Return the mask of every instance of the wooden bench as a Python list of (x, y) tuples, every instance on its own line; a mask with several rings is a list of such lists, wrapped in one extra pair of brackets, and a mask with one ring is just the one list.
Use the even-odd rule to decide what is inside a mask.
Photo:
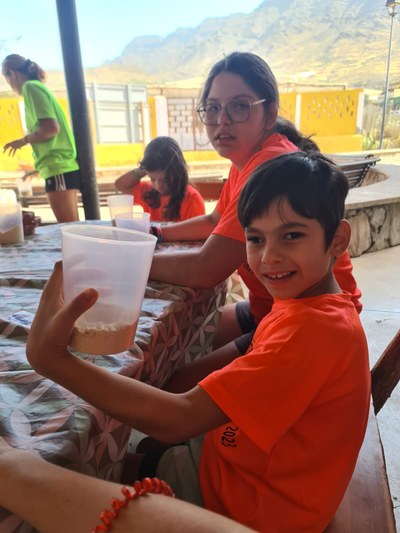
[[(226, 179), (221, 168), (212, 168), (207, 173), (204, 162), (202, 167), (191, 172), (189, 177), (189, 181), (200, 193), (204, 200), (209, 201), (215, 201), (219, 198)], [(359, 156), (341, 156), (328, 154), (329, 157), (334, 160), (344, 173), (348, 179), (350, 188), (361, 186), (370, 168), (381, 159), (372, 155), (357, 157)], [(32, 196), (24, 196), (20, 198), (23, 207), (28, 207), (36, 205), (43, 205), (48, 203), (44, 189), (44, 185), (38, 185), (33, 187), (33, 192)], [(106, 197), (117, 192), (114, 186), (114, 182), (105, 179), (97, 181), (100, 206), (107, 206)], [(82, 207), (82, 199), (80, 194), (78, 197), (78, 205)], [(12, 187), (17, 191), (16, 186)]]
[(384, 455), (375, 415), (379, 412), (397, 384), (400, 377), (400, 329), (371, 371), (372, 387), (372, 399), (373, 405), (370, 413), (366, 435), (353, 476), (335, 517), (324, 533), (396, 533), (396, 529), (392, 503), (386, 471)]
[[(47, 196), (45, 192), (44, 184), (42, 185), (36, 185), (32, 187), (33, 194), (30, 196), (20, 196), (19, 199), (23, 208), (28, 208), (37, 205), (47, 205), (48, 201)], [(107, 196), (118, 193), (113, 183), (107, 182), (97, 182), (98, 190), (99, 202), (100, 206), (107, 206), (107, 202), (106, 200)], [(82, 201), (82, 196), (80, 192), (78, 195), (78, 206), (81, 207), (83, 206)], [(18, 189), (14, 187), (14, 189), (18, 195)]]
[(205, 201), (215, 201), (219, 199), (223, 187), (226, 180), (220, 175), (217, 176), (207, 176), (190, 178), (189, 180), (190, 184), (198, 190)]
[[(217, 200), (221, 193), (225, 180), (224, 181), (220, 175), (218, 178), (197, 178), (188, 181), (200, 192), (204, 200)], [(32, 207), (36, 205), (45, 205), (49, 203), (45, 192), (44, 185), (34, 186), (32, 189), (33, 194), (30, 196), (20, 196), (19, 199), (23, 207), (26, 208)], [(97, 181), (100, 206), (107, 206), (106, 197), (110, 195), (118, 193), (113, 182)], [(81, 194), (78, 194), (78, 205), (82, 208), (82, 199)], [(10, 184), (9, 188), (13, 188), (18, 195), (18, 190), (15, 186)]]

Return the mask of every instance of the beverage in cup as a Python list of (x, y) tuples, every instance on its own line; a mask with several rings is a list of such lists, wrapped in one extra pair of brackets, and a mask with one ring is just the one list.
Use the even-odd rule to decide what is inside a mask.
[(115, 214), (120, 213), (133, 212), (133, 203), (134, 199), (133, 195), (125, 194), (117, 194), (113, 195), (107, 196), (107, 203), (109, 208), (111, 221), (113, 226), (115, 226)]
[(2, 190), (0, 193), (0, 244), (14, 244), (24, 242), (24, 236), (22, 214), (21, 205), (17, 203), (14, 191), (11, 190), (9, 194), (7, 190)]
[(61, 225), (64, 286), (64, 298), (67, 303), (87, 288), (95, 288), (99, 294), (97, 302), (77, 320), (70, 342), (70, 347), (79, 352), (95, 355), (107, 355), (119, 353), (132, 346), (157, 238), (149, 234), (115, 227), (85, 224)]
[(148, 233), (150, 229), (150, 214), (146, 212), (134, 212), (132, 213), (117, 213), (115, 216), (115, 223), (117, 227), (136, 230), (141, 231)]

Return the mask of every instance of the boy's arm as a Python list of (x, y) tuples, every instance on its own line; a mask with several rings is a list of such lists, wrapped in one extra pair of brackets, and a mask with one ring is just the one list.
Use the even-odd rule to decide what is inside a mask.
[(183, 393), (195, 387), (197, 383), (214, 371), (224, 367), (242, 355), (233, 341), (211, 353), (184, 366), (175, 370), (172, 374), (170, 378), (163, 387), (163, 390), (176, 393)]
[(93, 305), (97, 298), (97, 292), (92, 289), (87, 289), (67, 305), (63, 306), (62, 289), (62, 274), (61, 263), (58, 263), (44, 290), (39, 306), (28, 337), (27, 356), (30, 363), (38, 372), (65, 387), (89, 403), (113, 417), (163, 442), (178, 442), (210, 430), (226, 422), (228, 418), (201, 388), (197, 386), (182, 394), (175, 394), (157, 389), (128, 377), (115, 374), (70, 354), (67, 347), (75, 322), (79, 316)]

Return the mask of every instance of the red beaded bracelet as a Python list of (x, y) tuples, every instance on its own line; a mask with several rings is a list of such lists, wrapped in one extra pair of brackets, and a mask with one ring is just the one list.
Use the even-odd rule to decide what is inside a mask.
[(176, 497), (175, 496), (170, 486), (164, 481), (157, 478), (145, 478), (141, 481), (136, 481), (133, 486), (133, 492), (128, 487), (124, 486), (120, 489), (125, 499), (112, 498), (110, 502), (112, 510), (107, 509), (100, 513), (100, 519), (103, 523), (96, 526), (91, 533), (100, 533), (109, 531), (111, 529), (113, 520), (117, 518), (121, 509), (125, 507), (130, 500), (133, 500), (148, 493), (164, 494), (165, 496)]

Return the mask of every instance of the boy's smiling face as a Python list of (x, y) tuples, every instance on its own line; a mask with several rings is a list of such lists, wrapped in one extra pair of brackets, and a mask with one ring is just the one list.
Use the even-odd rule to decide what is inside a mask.
[(248, 262), (253, 272), (274, 298), (285, 299), (309, 297), (327, 293), (336, 293), (341, 292), (332, 273), (334, 259), (340, 255), (346, 250), (350, 236), (350, 230), (346, 221), (341, 221), (330, 246), (326, 250), (324, 230), (318, 220), (304, 217), (295, 212), (286, 198), (274, 200), (269, 207), (267, 212), (260, 217), (252, 220), (250, 226), (245, 228), (247, 255)]

